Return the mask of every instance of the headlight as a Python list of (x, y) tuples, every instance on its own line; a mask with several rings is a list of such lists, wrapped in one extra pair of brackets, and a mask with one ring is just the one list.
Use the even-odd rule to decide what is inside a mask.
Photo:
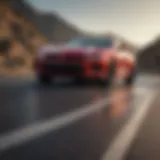
[(43, 60), (46, 56), (48, 54), (44, 48), (40, 48), (37, 53), (36, 58), (40, 60)]
[(48, 45), (40, 47), (37, 53), (37, 58), (42, 59), (43, 59), (49, 54), (55, 51), (53, 50), (55, 49), (52, 45)]
[(36, 56), (36, 60), (41, 61), (43, 61), (45, 58), (44, 54), (37, 54)]
[(40, 59), (45, 57), (45, 53), (41, 52), (40, 51), (37, 55), (38, 59), (39, 57)]

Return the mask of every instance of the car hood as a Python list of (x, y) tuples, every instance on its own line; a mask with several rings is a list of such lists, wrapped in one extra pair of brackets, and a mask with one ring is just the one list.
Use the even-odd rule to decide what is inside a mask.
[(83, 47), (79, 48), (81, 47), (77, 48), (79, 47), (73, 48), (71, 48), (63, 46), (64, 47), (60, 46), (57, 47), (51, 46), (47, 47), (42, 48), (40, 52), (44, 52), (42, 53), (49, 55), (47, 54), (51, 55), (68, 54), (91, 54), (99, 51), (102, 50), (95, 47), (85, 47), (81, 48)]

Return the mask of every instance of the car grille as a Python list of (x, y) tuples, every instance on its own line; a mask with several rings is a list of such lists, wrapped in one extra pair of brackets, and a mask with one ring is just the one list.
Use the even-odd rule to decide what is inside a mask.
[(101, 65), (99, 64), (93, 64), (92, 67), (93, 70), (96, 71), (100, 71), (101, 69)]
[(45, 64), (45, 69), (47, 69), (49, 71), (56, 73), (73, 74), (81, 74), (83, 69), (81, 65), (77, 64)]
[(64, 57), (67, 62), (74, 62), (79, 63), (77, 62), (82, 62), (83, 58), (83, 56), (81, 55), (74, 55), (70, 54), (72, 55), (69, 54), (68, 55), (64, 55), (66, 56)]
[(83, 61), (84, 57), (80, 54), (67, 54), (65, 55), (60, 55), (62, 56), (58, 55), (52, 55), (47, 57), (47, 60), (54, 62), (59, 62), (63, 61), (64, 63), (64, 61), (68, 63), (81, 63)]

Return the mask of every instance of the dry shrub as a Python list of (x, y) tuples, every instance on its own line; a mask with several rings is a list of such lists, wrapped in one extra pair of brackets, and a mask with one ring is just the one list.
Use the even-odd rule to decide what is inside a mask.
[(9, 50), (11, 46), (11, 40), (6, 38), (0, 38), (0, 52), (2, 53), (6, 53), (4, 54), (8, 53)]
[(20, 57), (16, 56), (18, 57), (7, 58), (4, 60), (3, 65), (4, 66), (8, 68), (22, 67), (23, 66), (26, 64), (25, 58), (21, 57)]

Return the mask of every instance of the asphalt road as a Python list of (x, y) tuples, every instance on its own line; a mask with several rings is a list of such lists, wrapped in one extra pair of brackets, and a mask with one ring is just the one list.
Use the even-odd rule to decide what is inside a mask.
[[(135, 85), (126, 87), (119, 85), (113, 85), (112, 87), (104, 88), (93, 85), (89, 85), (77, 86), (72, 84), (72, 82), (63, 82), (56, 85), (57, 86), (44, 87), (37, 84), (34, 78), (14, 78), (8, 79), (4, 78), (0, 79), (0, 160), (72, 160), (108, 160), (113, 159), (120, 160), (125, 151), (121, 149), (116, 150), (116, 147), (112, 147), (114, 143), (118, 146), (115, 139), (119, 138), (119, 133), (123, 132), (122, 137), (129, 134), (129, 131), (123, 129), (125, 125), (135, 128), (132, 133), (136, 132), (136, 129), (142, 119), (143, 116), (151, 104), (157, 94), (160, 85), (160, 81), (159, 77), (147, 75), (141, 75), (137, 77)], [(126, 139), (132, 141), (127, 136), (126, 138), (121, 138), (121, 144), (127, 144)], [(132, 117), (140, 120), (138, 122), (132, 121)], [(118, 159), (113, 157), (117, 154)], [(127, 145), (123, 148), (127, 148)], [(153, 99), (148, 98), (153, 97)]]

